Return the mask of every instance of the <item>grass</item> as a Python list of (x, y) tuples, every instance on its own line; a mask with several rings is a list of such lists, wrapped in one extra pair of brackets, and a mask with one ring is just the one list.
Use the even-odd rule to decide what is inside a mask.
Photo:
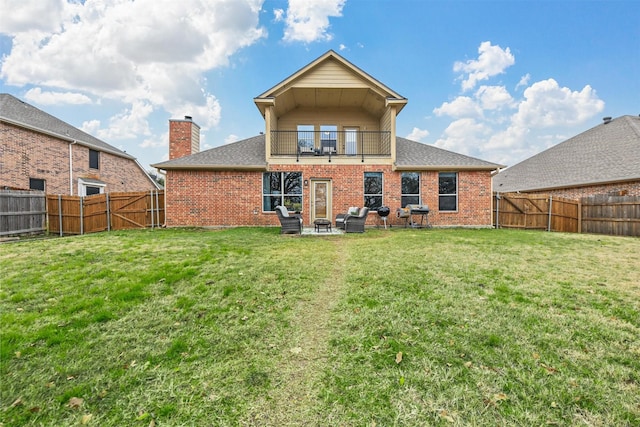
[(221, 231), (187, 230), (139, 230), (0, 245), (0, 425), (106, 425), (221, 425), (462, 426), (531, 425), (640, 426), (640, 267), (640, 240), (631, 238), (501, 230), (370, 230), (361, 235), (298, 237), (278, 235), (278, 229), (240, 228)]

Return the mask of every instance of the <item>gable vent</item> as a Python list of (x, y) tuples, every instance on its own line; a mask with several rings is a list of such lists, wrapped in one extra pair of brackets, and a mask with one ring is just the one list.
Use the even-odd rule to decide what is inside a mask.
[(604, 124), (607, 124), (611, 122), (612, 121), (612, 117), (605, 117), (603, 118)]

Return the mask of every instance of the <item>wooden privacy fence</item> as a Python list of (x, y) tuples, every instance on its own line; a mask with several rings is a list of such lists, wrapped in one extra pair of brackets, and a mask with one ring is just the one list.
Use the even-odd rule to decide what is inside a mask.
[(44, 192), (38, 191), (10, 190), (0, 190), (0, 236), (16, 235), (38, 233), (43, 233), (46, 229), (46, 204)]
[(545, 194), (495, 193), (493, 203), (494, 225), (498, 228), (536, 229), (550, 231), (605, 234), (613, 235), (640, 236), (640, 197), (628, 196), (615, 196), (601, 195), (582, 198), (581, 200), (573, 200)]
[(582, 199), (582, 232), (613, 235), (640, 236), (640, 196), (619, 196), (597, 195)]
[(135, 228), (158, 227), (165, 223), (164, 202), (164, 191), (153, 191), (147, 192), (123, 193), (109, 193), (85, 197), (75, 196), (47, 195), (47, 204), (49, 232), (61, 235), (70, 234), (83, 234), (104, 231), (127, 229)]
[(580, 232), (580, 203), (576, 201), (542, 194), (521, 194), (507, 193), (503, 194), (497, 193), (494, 198), (494, 219), (496, 228), (513, 228), (568, 232)]

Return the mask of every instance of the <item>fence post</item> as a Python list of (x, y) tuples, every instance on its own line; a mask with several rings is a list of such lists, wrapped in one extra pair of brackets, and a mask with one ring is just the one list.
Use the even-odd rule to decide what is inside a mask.
[(549, 202), (548, 221), (548, 227), (547, 231), (551, 232), (552, 216), (552, 204), (553, 202), (552, 195), (549, 195)]
[(578, 201), (577, 210), (578, 208), (577, 217), (577, 233), (582, 233), (582, 199), (579, 199)]
[(150, 202), (151, 210), (150, 214), (151, 218), (151, 228), (154, 229), (154, 205), (153, 194), (153, 190), (150, 190)]
[(110, 231), (110, 202), (109, 193), (106, 193), (106, 211), (107, 219), (107, 231)]
[(158, 226), (159, 229), (160, 227), (160, 222), (159, 203), (159, 191), (157, 190), (155, 190), (156, 202), (156, 222)]
[(83, 235), (84, 233), (84, 226), (83, 222), (84, 218), (83, 210), (84, 200), (84, 196), (81, 196), (79, 200), (80, 208), (80, 235)]
[(498, 229), (499, 227), (499, 210), (501, 196), (500, 198), (500, 192), (496, 193), (496, 224), (495, 228)]
[(63, 235), (63, 220), (62, 213), (61, 200), (61, 196), (59, 193), (58, 197), (58, 201), (59, 221), (59, 234), (61, 238)]

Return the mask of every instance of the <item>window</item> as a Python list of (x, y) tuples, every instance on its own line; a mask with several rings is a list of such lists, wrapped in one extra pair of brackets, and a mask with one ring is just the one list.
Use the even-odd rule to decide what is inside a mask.
[(406, 172), (401, 174), (401, 207), (405, 207), (409, 204), (413, 204), (420, 205), (420, 174), (416, 172)]
[(383, 189), (383, 174), (380, 172), (364, 172), (364, 206), (375, 211), (383, 205), (383, 199), (382, 195)]
[(277, 206), (284, 205), (290, 211), (300, 211), (302, 207), (302, 172), (272, 172), (263, 174), (263, 211), (274, 211)]
[(457, 173), (453, 172), (441, 172), (439, 175), (439, 211), (457, 211)]
[(320, 125), (321, 141), (321, 151), (324, 153), (335, 153), (337, 149), (337, 125)]
[(85, 196), (99, 194), (103, 194), (105, 190), (106, 186), (105, 182), (93, 179), (87, 178), (78, 178), (78, 196)]
[(314, 142), (314, 125), (297, 125), (297, 132), (298, 148), (301, 153), (308, 152), (313, 152), (315, 143)]
[(99, 169), (99, 151), (89, 149), (89, 168), (92, 169)]
[(30, 178), (29, 181), (29, 189), (32, 190), (36, 190), (45, 191), (45, 180), (43, 179)]
[(85, 189), (86, 196), (95, 195), (101, 194), (101, 189), (100, 187), (90, 186), (86, 186)]

